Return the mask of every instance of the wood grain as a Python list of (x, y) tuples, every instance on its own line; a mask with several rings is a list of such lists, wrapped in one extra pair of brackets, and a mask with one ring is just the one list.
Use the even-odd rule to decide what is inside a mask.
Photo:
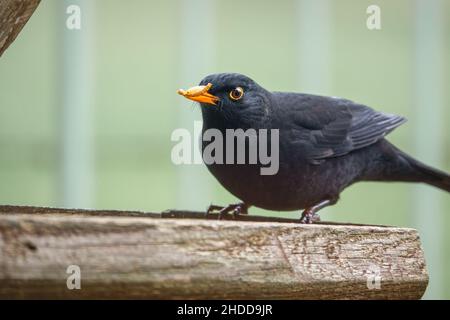
[[(59, 209), (50, 209), (51, 213), (45, 214), (29, 207), (21, 215), (19, 207), (0, 207), (0, 298), (154, 298), (173, 299), (177, 298), (278, 299), (419, 299), (427, 287), (428, 277), (417, 231), (406, 228), (340, 225), (301, 225), (292, 223), (227, 221), (200, 219), (165, 219), (131, 213), (109, 214), (87, 214), (83, 211), (71, 210), (71, 214)], [(81, 269), (81, 290), (68, 290), (66, 284), (68, 265), (78, 265)], [(379, 271), (380, 289), (367, 289), (368, 278)], [(16, 208), (8, 214), (6, 208)]]
[(35, 10), (39, 4), (41, 0), (0, 0), (0, 58), (3, 53), (15, 39)]

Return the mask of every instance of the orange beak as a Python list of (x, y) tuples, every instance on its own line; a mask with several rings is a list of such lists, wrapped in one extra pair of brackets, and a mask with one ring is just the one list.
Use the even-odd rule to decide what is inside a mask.
[(213, 84), (209, 83), (205, 86), (196, 86), (191, 88), (187, 90), (180, 89), (176, 92), (188, 99), (198, 102), (203, 103), (214, 105), (216, 105), (219, 100), (219, 98), (209, 93), (208, 92), (212, 85)]

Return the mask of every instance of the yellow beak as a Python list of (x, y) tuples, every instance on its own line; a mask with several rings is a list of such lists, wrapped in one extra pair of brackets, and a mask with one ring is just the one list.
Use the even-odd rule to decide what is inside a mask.
[(180, 89), (176, 92), (188, 99), (198, 102), (203, 103), (214, 105), (216, 105), (219, 100), (219, 98), (209, 93), (208, 92), (212, 85), (213, 84), (209, 83), (205, 86), (197, 86), (190, 88), (187, 90)]

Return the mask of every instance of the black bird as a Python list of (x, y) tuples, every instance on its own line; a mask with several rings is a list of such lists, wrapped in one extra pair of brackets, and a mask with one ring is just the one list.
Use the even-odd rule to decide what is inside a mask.
[[(338, 201), (340, 193), (348, 186), (359, 181), (389, 181), (422, 182), (450, 192), (450, 175), (421, 163), (397, 148), (385, 139), (386, 135), (406, 121), (404, 117), (375, 111), (367, 106), (345, 99), (298, 93), (270, 92), (245, 75), (233, 73), (222, 73), (206, 76), (198, 86), (185, 91), (180, 89), (178, 93), (189, 99), (200, 102), (203, 119), (203, 131), (214, 127), (225, 135), (226, 129), (279, 129), (279, 169), (276, 175), (261, 175), (260, 170), (261, 164), (225, 164), (215, 163), (206, 165), (210, 171), (226, 189), (244, 202), (224, 207), (211, 206), (210, 210), (220, 209), (220, 214), (228, 213), (245, 214), (250, 205), (270, 210), (285, 211), (304, 209), (300, 221), (305, 224), (320, 220), (317, 211)], [(203, 141), (203, 150), (209, 142)]]

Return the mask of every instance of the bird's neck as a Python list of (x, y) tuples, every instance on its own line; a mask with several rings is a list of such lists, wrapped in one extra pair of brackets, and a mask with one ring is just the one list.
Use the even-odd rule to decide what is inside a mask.
[(254, 129), (269, 128), (270, 117), (266, 114), (262, 115), (262, 114), (255, 115), (255, 114), (249, 117), (243, 117), (236, 114), (227, 114), (216, 110), (210, 109), (206, 109), (202, 108), (203, 126), (204, 130), (213, 128), (218, 130), (223, 131), (227, 129), (242, 129), (244, 130), (252, 128)]
[(228, 128), (231, 128), (231, 123), (226, 123), (225, 119), (216, 111), (212, 110), (206, 110), (202, 108), (203, 128), (203, 130), (211, 129), (213, 128), (221, 130), (224, 130)]

